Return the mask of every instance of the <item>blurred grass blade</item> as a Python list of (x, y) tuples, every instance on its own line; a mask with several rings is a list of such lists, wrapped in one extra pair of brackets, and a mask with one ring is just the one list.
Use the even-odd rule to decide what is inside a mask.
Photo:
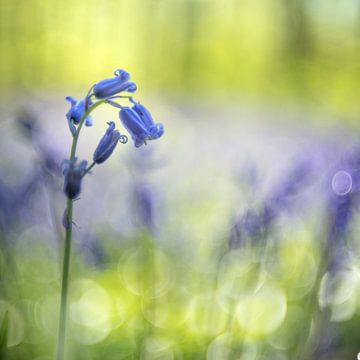
[(9, 313), (10, 312), (6, 311), (3, 318), (1, 325), (0, 332), (0, 358), (3, 359), (6, 353), (7, 341), (8, 334), (9, 320)]

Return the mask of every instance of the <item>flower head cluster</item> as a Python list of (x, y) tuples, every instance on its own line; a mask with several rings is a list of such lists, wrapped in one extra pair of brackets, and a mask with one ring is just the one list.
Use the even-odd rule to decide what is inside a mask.
[[(103, 103), (108, 104), (116, 108), (121, 109), (119, 115), (122, 124), (129, 133), (134, 141), (136, 148), (146, 143), (146, 141), (160, 138), (164, 132), (164, 128), (162, 124), (155, 124), (150, 112), (141, 104), (136, 101), (130, 96), (120, 94), (126, 92), (134, 93), (137, 89), (136, 84), (130, 80), (130, 74), (124, 70), (119, 69), (114, 72), (114, 77), (102, 80), (95, 84), (90, 90), (85, 98), (78, 100), (70, 96), (65, 99), (70, 102), (71, 106), (66, 116), (70, 130), (74, 138), (75, 148), (80, 129), (82, 125), (91, 126), (93, 123), (90, 113), (94, 108)], [(81, 190), (81, 182), (84, 175), (96, 164), (100, 164), (106, 161), (114, 151), (119, 141), (124, 144), (127, 142), (127, 137), (119, 132), (116, 128), (115, 122), (111, 121), (108, 124), (108, 128), (103, 136), (100, 140), (93, 154), (93, 162), (87, 169), (87, 162), (83, 161), (77, 164), (74, 151), (72, 157), (64, 163), (64, 172), (65, 180), (64, 191), (68, 198), (73, 199), (78, 196)], [(132, 104), (131, 107), (120, 104), (117, 101), (125, 99), (129, 100)]]

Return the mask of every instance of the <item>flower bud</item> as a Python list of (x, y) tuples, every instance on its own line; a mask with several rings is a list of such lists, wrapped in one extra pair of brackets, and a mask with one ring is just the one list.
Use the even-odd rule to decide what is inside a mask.
[[(76, 129), (75, 125), (78, 125), (80, 122), (85, 113), (86, 99), (81, 99), (83, 100), (78, 101), (74, 98), (70, 96), (69, 96), (65, 99), (70, 102), (71, 106), (69, 110), (66, 115), (71, 133), (74, 135), (76, 131)], [(91, 117), (87, 115), (85, 122), (85, 126), (92, 126), (93, 122)], [(90, 98), (87, 104), (91, 106), (92, 102)]]
[(113, 152), (121, 136), (120, 132), (116, 130), (115, 129), (115, 123), (113, 122), (109, 122), (108, 124), (109, 126), (104, 135), (100, 141), (94, 153), (93, 158), (94, 162), (98, 164), (102, 163), (108, 159)]
[(67, 160), (63, 162), (62, 168), (63, 174), (65, 178), (64, 183), (64, 192), (69, 199), (74, 199), (80, 194), (81, 190), (81, 185), (82, 179), (87, 167), (87, 161), (81, 161), (78, 165), (76, 162), (76, 158), (72, 161)]

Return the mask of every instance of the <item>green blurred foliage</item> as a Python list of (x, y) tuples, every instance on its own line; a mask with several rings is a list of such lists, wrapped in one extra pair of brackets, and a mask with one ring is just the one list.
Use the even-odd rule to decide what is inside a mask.
[[(139, 232), (138, 236), (125, 239), (114, 233), (101, 236), (106, 251), (114, 260), (96, 268), (84, 259), (84, 254), (74, 250), (71, 277), (69, 312), (68, 359), (205, 359), (209, 360), (242, 359), (262, 360), (275, 358), (288, 359), (314, 359), (308, 353), (315, 342), (324, 319), (329, 314), (338, 318), (332, 321), (343, 334), (341, 349), (348, 353), (334, 355), (339, 359), (346, 359), (357, 350), (359, 332), (348, 330), (359, 325), (357, 313), (360, 307), (360, 285), (357, 266), (349, 267), (342, 275), (342, 285), (335, 287), (320, 311), (317, 302), (322, 300), (314, 281), (325, 279), (318, 254), (320, 245), (310, 231), (284, 231), (277, 245), (270, 241), (265, 244), (214, 254), (218, 264), (216, 269), (203, 268), (188, 262), (189, 252), (162, 249), (149, 234)], [(9, 359), (51, 359), (55, 348), (58, 319), (60, 271), (54, 274), (55, 260), (48, 255), (53, 250), (46, 238), (34, 237), (38, 233), (35, 228), (23, 234), (22, 240), (36, 241), (38, 246), (33, 245), (30, 251), (25, 251), (26, 244), (18, 244), (14, 252), (17, 269), (5, 265), (5, 258), (0, 257), (1, 276), (9, 280), (0, 284), (8, 300), (0, 299), (0, 322), (9, 316), (6, 354)], [(344, 309), (348, 309), (350, 314), (344, 314)]]
[(0, 87), (3, 92), (11, 90), (63, 89), (76, 86), (82, 88), (95, 79), (110, 76), (109, 70), (120, 66), (132, 72), (144, 90), (177, 95), (220, 96), (258, 102), (299, 103), (352, 120), (356, 119), (360, 110), (357, 99), (360, 71), (358, 60), (360, 56), (360, 2), (356, 0), (227, 0), (223, 1), (207, 0), (108, 0), (101, 2), (93, 0), (16, 0), (12, 1), (0, 0)]

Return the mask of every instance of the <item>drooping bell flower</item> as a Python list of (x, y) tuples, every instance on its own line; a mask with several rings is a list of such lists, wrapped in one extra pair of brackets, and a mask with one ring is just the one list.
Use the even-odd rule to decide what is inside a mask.
[(152, 140), (157, 139), (162, 136), (164, 132), (164, 128), (162, 124), (155, 124), (150, 113), (143, 105), (137, 103), (131, 108), (126, 107), (121, 109), (119, 113), (120, 119), (123, 125), (131, 135), (136, 147), (139, 147), (144, 144), (148, 140)]
[(100, 141), (94, 153), (93, 158), (94, 162), (98, 164), (100, 164), (107, 160), (113, 152), (117, 144), (121, 137), (121, 135), (119, 131), (115, 129), (115, 123), (111, 121), (111, 122), (108, 123), (109, 126), (104, 135)]
[(162, 124), (155, 124), (153, 119), (150, 113), (147, 108), (143, 105), (139, 103), (135, 103), (135, 104), (132, 109), (139, 115), (149, 132), (152, 138), (148, 140), (160, 138), (163, 134), (164, 132), (164, 128)]
[[(68, 122), (70, 130), (74, 136), (76, 129), (75, 125), (78, 125), (80, 122), (85, 113), (86, 109), (85, 110), (86, 104), (86, 99), (83, 99), (78, 101), (74, 98), (70, 96), (69, 96), (65, 99), (70, 102), (71, 106), (69, 110), (66, 115)], [(92, 126), (93, 122), (91, 116), (87, 116), (85, 122), (85, 126)], [(92, 103), (91, 99), (88, 99), (88, 106), (92, 105)]]
[(130, 81), (130, 74), (124, 70), (118, 68), (114, 73), (115, 77), (109, 79), (105, 79), (99, 82), (94, 86), (93, 91), (94, 94), (97, 99), (105, 99), (124, 91), (129, 92), (134, 92), (138, 89), (135, 83)]
[(63, 161), (62, 168), (63, 174), (65, 178), (64, 183), (64, 192), (69, 199), (74, 199), (80, 194), (81, 190), (81, 186), (83, 175), (85, 174), (87, 166), (87, 161), (83, 160), (78, 165), (76, 157), (73, 161), (67, 160)]

